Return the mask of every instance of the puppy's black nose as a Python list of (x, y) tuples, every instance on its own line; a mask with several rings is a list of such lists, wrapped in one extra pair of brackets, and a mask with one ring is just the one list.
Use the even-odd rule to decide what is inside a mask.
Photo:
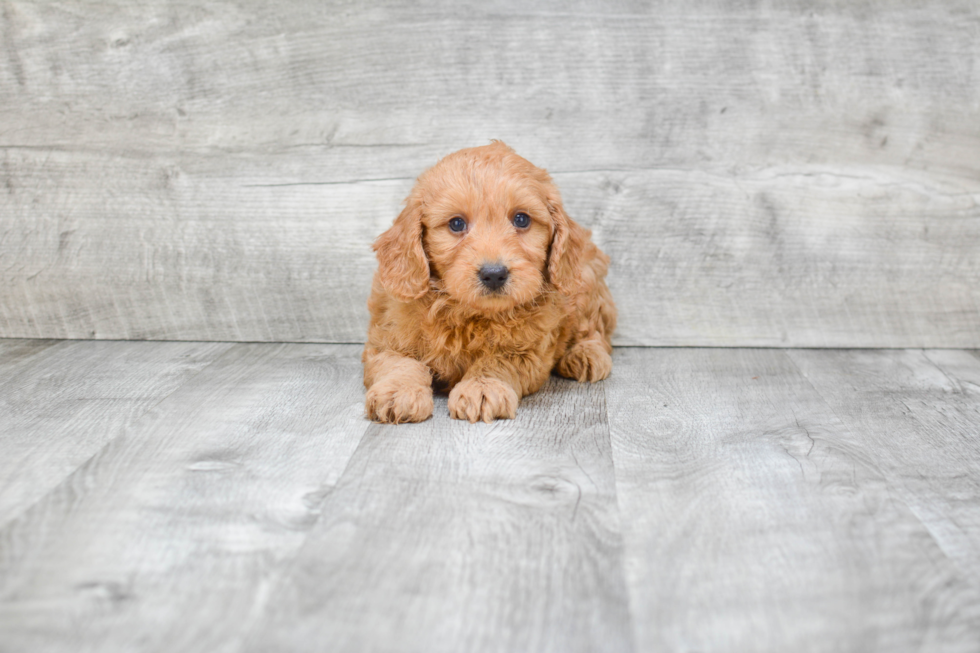
[(500, 264), (485, 264), (480, 269), (478, 275), (482, 284), (491, 291), (495, 291), (501, 288), (507, 281), (509, 274), (508, 268)]

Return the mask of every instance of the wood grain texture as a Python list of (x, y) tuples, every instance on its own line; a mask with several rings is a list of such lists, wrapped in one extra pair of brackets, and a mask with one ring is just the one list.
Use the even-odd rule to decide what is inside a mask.
[(449, 419), (445, 397), (437, 399), (434, 419), (417, 425), (371, 426), (340, 481), (319, 507), (321, 516), (297, 558), (272, 592), (265, 618), (254, 623), (246, 651), (368, 651), (631, 651), (632, 647), (626, 592), (622, 575), (621, 542), (602, 388), (553, 378), (541, 392), (524, 399), (515, 420), (474, 425)]
[(0, 433), (3, 442), (0, 460), (0, 526), (8, 522), (50, 491), (109, 442), (231, 346), (223, 343), (156, 343), (100, 342), (2, 341), (0, 347)]
[(980, 340), (980, 186), (906, 171), (863, 168), (772, 168), (756, 173), (725, 175), (670, 171), (561, 176), (573, 187), (587, 193), (578, 206), (613, 261), (609, 282), (622, 314), (616, 343), (633, 345), (718, 346), (894, 347), (908, 345), (967, 347)]
[(1, 378), (5, 378), (26, 366), (32, 358), (49, 348), (61, 342), (56, 340), (9, 339), (0, 339), (0, 368), (2, 372)]
[(316, 5), (296, 0), (268, 6), (244, 2), (166, 3), (5, 3), (0, 12), (0, 176), (5, 186), (0, 221), (0, 336), (359, 342), (363, 339), (372, 239), (391, 221), (414, 176), (448, 152), (499, 137), (556, 174), (572, 215), (595, 230), (598, 242), (614, 256), (610, 282), (621, 307), (620, 344), (799, 346), (980, 347), (980, 125), (980, 10), (975, 3), (856, 2), (817, 7), (795, 0), (770, 5), (556, 2), (527, 6), (511, 1), (418, 6), (401, 0), (364, 6), (340, 1)]
[[(132, 425), (46, 497), (0, 531), (0, 651), (238, 651), (242, 629), (265, 608), (268, 587), (278, 570), (293, 556), (318, 516), (318, 504), (338, 480), (367, 425), (363, 418), (359, 348), (310, 345), (237, 345)], [(157, 343), (130, 343), (147, 348), (170, 346)]]
[[(687, 350), (619, 349), (616, 353), (616, 370), (606, 387), (637, 650), (766, 651), (972, 651), (980, 639), (980, 587), (974, 574), (980, 547), (970, 536), (959, 538), (960, 550), (953, 550), (936, 534), (930, 514), (956, 502), (969, 530), (975, 522), (979, 456), (973, 442), (976, 424), (950, 414), (947, 401), (929, 402), (918, 386), (896, 379), (892, 353), (717, 349)], [(924, 418), (945, 428), (927, 433), (899, 409), (903, 402), (922, 403)], [(897, 471), (896, 459), (908, 462), (907, 476), (929, 478), (912, 487)], [(977, 411), (977, 397), (952, 404), (956, 411)], [(962, 502), (940, 496), (939, 487), (952, 491)], [(919, 453), (931, 452), (932, 460), (918, 466)]]
[(829, 352), (823, 356), (800, 350), (790, 354), (808, 380), (825, 396), (843, 422), (865, 434), (865, 441), (897, 496), (902, 498), (929, 530), (947, 558), (956, 563), (960, 575), (969, 579), (975, 588), (980, 588), (980, 360), (966, 352), (942, 350), (931, 351)]
[[(17, 155), (18, 188), (34, 199), (14, 203), (14, 212), (7, 214), (5, 246), (24, 265), (1, 291), (0, 328), (5, 332), (46, 331), (51, 312), (66, 316), (56, 329), (58, 337), (248, 341), (364, 341), (367, 323), (366, 300), (374, 265), (370, 242), (390, 224), (401, 198), (409, 192), (411, 181), (390, 181), (274, 188), (253, 185), (248, 172), (223, 160), (200, 160), (200, 167), (176, 160), (161, 169), (157, 160), (127, 160), (101, 154), (43, 154), (31, 151)], [(64, 216), (50, 238), (38, 238), (36, 216), (50, 211)], [(105, 181), (92, 185), (87, 176), (97, 174)], [(48, 180), (38, 191), (37, 177)]]
[[(553, 378), (543, 391), (523, 400), (517, 420), (475, 425), (449, 420), (445, 397), (437, 397), (434, 417), (423, 424), (382, 427), (365, 421), (357, 345), (0, 341), (0, 460), (21, 484), (0, 486), (0, 502), (14, 517), (0, 525), (0, 652), (215, 652), (335, 650), (429, 651), (975, 651), (980, 630), (980, 353), (962, 350), (616, 349), (614, 375), (594, 386)], [(43, 425), (46, 435), (25, 443), (14, 436)], [(132, 406), (161, 394), (141, 415)], [(32, 490), (27, 476), (45, 480)]]

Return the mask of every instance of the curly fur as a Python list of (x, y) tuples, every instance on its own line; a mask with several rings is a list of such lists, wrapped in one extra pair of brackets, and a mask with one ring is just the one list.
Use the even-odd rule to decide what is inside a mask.
[[(433, 412), (432, 387), (448, 392), (450, 416), (473, 421), (515, 417), (520, 398), (540, 389), (552, 371), (569, 378), (593, 382), (606, 378), (612, 369), (610, 338), (616, 322), (616, 309), (604, 280), (610, 259), (590, 241), (590, 233), (566, 216), (558, 190), (547, 173), (528, 162), (497, 140), (490, 145), (462, 150), (446, 157), (420, 176), (398, 218), (374, 244), (379, 264), (368, 303), (371, 319), (363, 358), (367, 417), (390, 423), (425, 421)], [(510, 276), (500, 292), (490, 293), (478, 280), (480, 266), (495, 263), (506, 264)], [(531, 216), (531, 225), (521, 230), (511, 222), (518, 210)], [(453, 233), (447, 223), (457, 215), (468, 222), (465, 233)]]

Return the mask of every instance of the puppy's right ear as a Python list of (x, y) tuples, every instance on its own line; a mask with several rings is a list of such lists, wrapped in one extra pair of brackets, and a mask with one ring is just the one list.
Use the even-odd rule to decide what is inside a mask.
[(381, 283), (387, 292), (401, 301), (409, 301), (420, 298), (429, 290), (430, 273), (429, 266), (422, 244), (422, 205), (414, 194), (409, 197), (405, 208), (397, 218), (392, 227), (378, 237), (373, 246), (379, 263), (378, 276)]

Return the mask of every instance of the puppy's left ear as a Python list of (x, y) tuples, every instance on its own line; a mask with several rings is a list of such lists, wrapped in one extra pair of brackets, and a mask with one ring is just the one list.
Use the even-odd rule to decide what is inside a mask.
[(407, 302), (422, 297), (429, 289), (430, 274), (429, 263), (424, 251), (422, 241), (422, 204), (414, 192), (408, 199), (405, 208), (396, 219), (392, 227), (378, 237), (373, 246), (379, 263), (378, 272), (379, 280), (387, 292), (399, 300)]
[(550, 247), (547, 267), (549, 280), (559, 292), (565, 295), (573, 295), (583, 288), (582, 267), (586, 247), (589, 243), (589, 232), (569, 218), (563, 207), (557, 188), (549, 182), (546, 200), (553, 221), (554, 229)]

